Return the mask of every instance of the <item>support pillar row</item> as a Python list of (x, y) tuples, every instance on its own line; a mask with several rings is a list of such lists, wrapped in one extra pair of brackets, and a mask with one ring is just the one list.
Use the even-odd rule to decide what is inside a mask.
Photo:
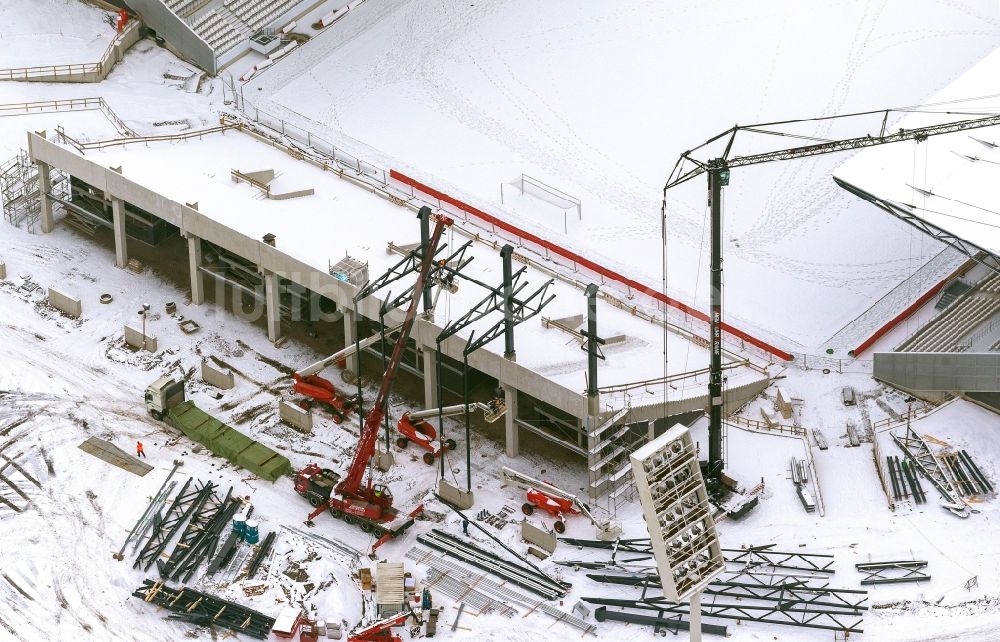
[(440, 405), (437, 395), (437, 362), (438, 356), (437, 351), (428, 347), (423, 347), (423, 370), (424, 392), (425, 399), (424, 404), (424, 408), (436, 408)]
[(279, 278), (277, 274), (272, 272), (264, 272), (265, 292), (265, 303), (267, 319), (268, 338), (272, 343), (278, 341), (281, 335), (280, 320)]
[(40, 161), (36, 161), (38, 173), (39, 192), (40, 198), (41, 229), (43, 233), (49, 233), (53, 231), (54, 227), (54, 221), (52, 205), (52, 201), (48, 195), (51, 191), (50, 167), (47, 163)]
[(124, 268), (128, 261), (127, 238), (124, 225), (124, 201), (116, 197), (112, 197), (113, 232), (116, 258), (115, 263), (117, 267)]
[(202, 252), (201, 239), (189, 233), (187, 238), (188, 244), (189, 266), (191, 281), (191, 300), (194, 305), (201, 305), (204, 301), (204, 275), (200, 269), (202, 262)]
[(509, 457), (517, 457), (519, 454), (519, 427), (516, 422), (518, 411), (518, 390), (509, 384), (501, 384), (507, 408), (505, 418), (506, 455)]
[[(345, 347), (349, 347), (355, 345), (355, 311), (344, 308), (343, 313), (344, 335)], [(346, 368), (356, 373), (358, 372), (358, 354), (353, 354), (346, 359)]]

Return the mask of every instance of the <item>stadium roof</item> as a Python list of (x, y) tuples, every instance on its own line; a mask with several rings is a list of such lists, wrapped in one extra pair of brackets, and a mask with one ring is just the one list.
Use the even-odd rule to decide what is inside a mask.
[[(995, 189), (1000, 177), (1000, 126), (932, 137), (920, 142), (914, 141), (871, 148), (857, 154), (834, 172), (835, 179), (845, 187), (870, 200), (879, 201), (900, 213), (914, 216), (930, 225), (995, 254), (1000, 254), (1000, 190)], [(983, 115), (1000, 113), (1000, 94), (995, 93), (996, 79), (1000, 71), (1000, 50), (989, 56), (936, 95), (927, 108), (906, 117), (894, 126), (907, 129)]]

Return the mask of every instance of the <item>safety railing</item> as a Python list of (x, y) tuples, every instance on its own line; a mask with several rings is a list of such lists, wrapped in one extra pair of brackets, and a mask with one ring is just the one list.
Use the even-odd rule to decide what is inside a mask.
[(98, 75), (100, 80), (104, 78), (117, 61), (116, 48), (128, 39), (138, 40), (139, 21), (132, 20), (121, 33), (117, 34), (111, 41), (98, 61), (89, 63), (79, 63), (25, 67), (0, 69), (0, 80), (17, 81), (47, 80), (51, 79), (57, 81), (60, 77), (81, 79), (89, 75)]
[(0, 104), (0, 117), (18, 116), (31, 114), (78, 111), (100, 110), (121, 135), (131, 137), (136, 135), (101, 97), (87, 97), (85, 98), (76, 98), (16, 103)]

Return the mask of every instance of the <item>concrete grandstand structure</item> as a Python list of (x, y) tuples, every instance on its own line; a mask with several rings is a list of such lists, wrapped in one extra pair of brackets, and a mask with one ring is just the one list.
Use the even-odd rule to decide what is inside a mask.
[[(418, 236), (417, 222), (409, 213), (424, 204), (400, 183), (371, 168), (349, 171), (330, 159), (320, 159), (231, 121), (214, 128), (170, 137), (132, 138), (81, 143), (64, 134), (29, 133), (29, 153), (39, 169), (42, 231), (50, 231), (56, 223), (54, 207), (65, 211), (64, 221), (113, 229), (117, 265), (126, 266), (131, 241), (157, 246), (178, 235), (186, 239), (192, 303), (231, 298), (252, 300), (263, 306), (269, 340), (276, 341), (301, 318), (298, 304), (309, 299), (330, 314), (321, 331), (343, 338), (342, 346), (354, 342), (355, 314), (362, 338), (394, 324), (400, 310), (383, 311), (376, 295), (353, 305), (358, 286), (333, 275), (331, 266), (346, 255), (367, 265), (370, 279), (382, 273)], [(583, 387), (587, 364), (578, 329), (586, 304), (587, 270), (567, 268), (521, 246), (513, 258), (526, 267), (525, 280), (536, 286), (550, 280), (555, 297), (540, 321), (517, 326), (515, 358), (505, 358), (502, 339), (468, 356), (471, 389), (487, 400), (499, 386), (507, 402), (505, 435), (507, 454), (517, 456), (521, 431), (537, 435), (587, 461), (590, 495), (619, 500), (629, 493), (628, 452), (668, 427), (671, 418), (702, 411), (707, 404), (706, 340), (692, 327), (669, 324), (608, 284), (598, 300), (599, 333), (608, 340), (599, 371), (601, 389), (590, 398)], [(448, 321), (469, 310), (482, 295), (475, 285), (463, 283), (456, 293), (441, 292), (432, 317), (418, 320), (404, 367), (423, 381), (425, 407), (437, 407), (437, 360), (442, 364), (442, 391), (454, 394), (461, 389), (463, 349), (469, 337), (466, 331), (439, 343), (438, 337)], [(758, 350), (741, 352), (739, 338), (732, 337), (726, 359), (726, 410), (733, 412), (769, 385), (768, 360)], [(471, 216), (453, 225), (453, 244), (468, 238), (473, 261), (468, 269), (472, 277), (489, 283), (498, 279), (497, 256), (502, 241)], [(285, 202), (263, 197), (258, 182), (248, 178), (272, 171), (277, 180), (311, 195)], [(53, 193), (49, 178), (54, 169), (69, 177), (73, 189), (69, 199)], [(664, 340), (672, 354), (687, 354), (664, 367)], [(163, 250), (165, 262), (181, 260)]]
[(267, 35), (289, 24), (297, 17), (318, 3), (313, 0), (129, 0), (129, 6), (139, 13), (144, 23), (151, 28), (181, 55), (193, 61), (207, 71), (214, 74), (233, 61), (245, 54), (251, 47), (251, 38), (259, 34)]

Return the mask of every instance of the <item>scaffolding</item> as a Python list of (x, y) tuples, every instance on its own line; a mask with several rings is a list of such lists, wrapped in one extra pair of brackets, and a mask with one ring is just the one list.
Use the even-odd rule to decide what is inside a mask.
[[(0, 195), (5, 219), (13, 226), (24, 229), (31, 233), (36, 233), (41, 212), (41, 203), (39, 191), (37, 166), (31, 162), (26, 150), (20, 150), (16, 156), (0, 166)], [(68, 192), (69, 183), (64, 173), (53, 168), (51, 175), (51, 191), (54, 196), (64, 198)]]

